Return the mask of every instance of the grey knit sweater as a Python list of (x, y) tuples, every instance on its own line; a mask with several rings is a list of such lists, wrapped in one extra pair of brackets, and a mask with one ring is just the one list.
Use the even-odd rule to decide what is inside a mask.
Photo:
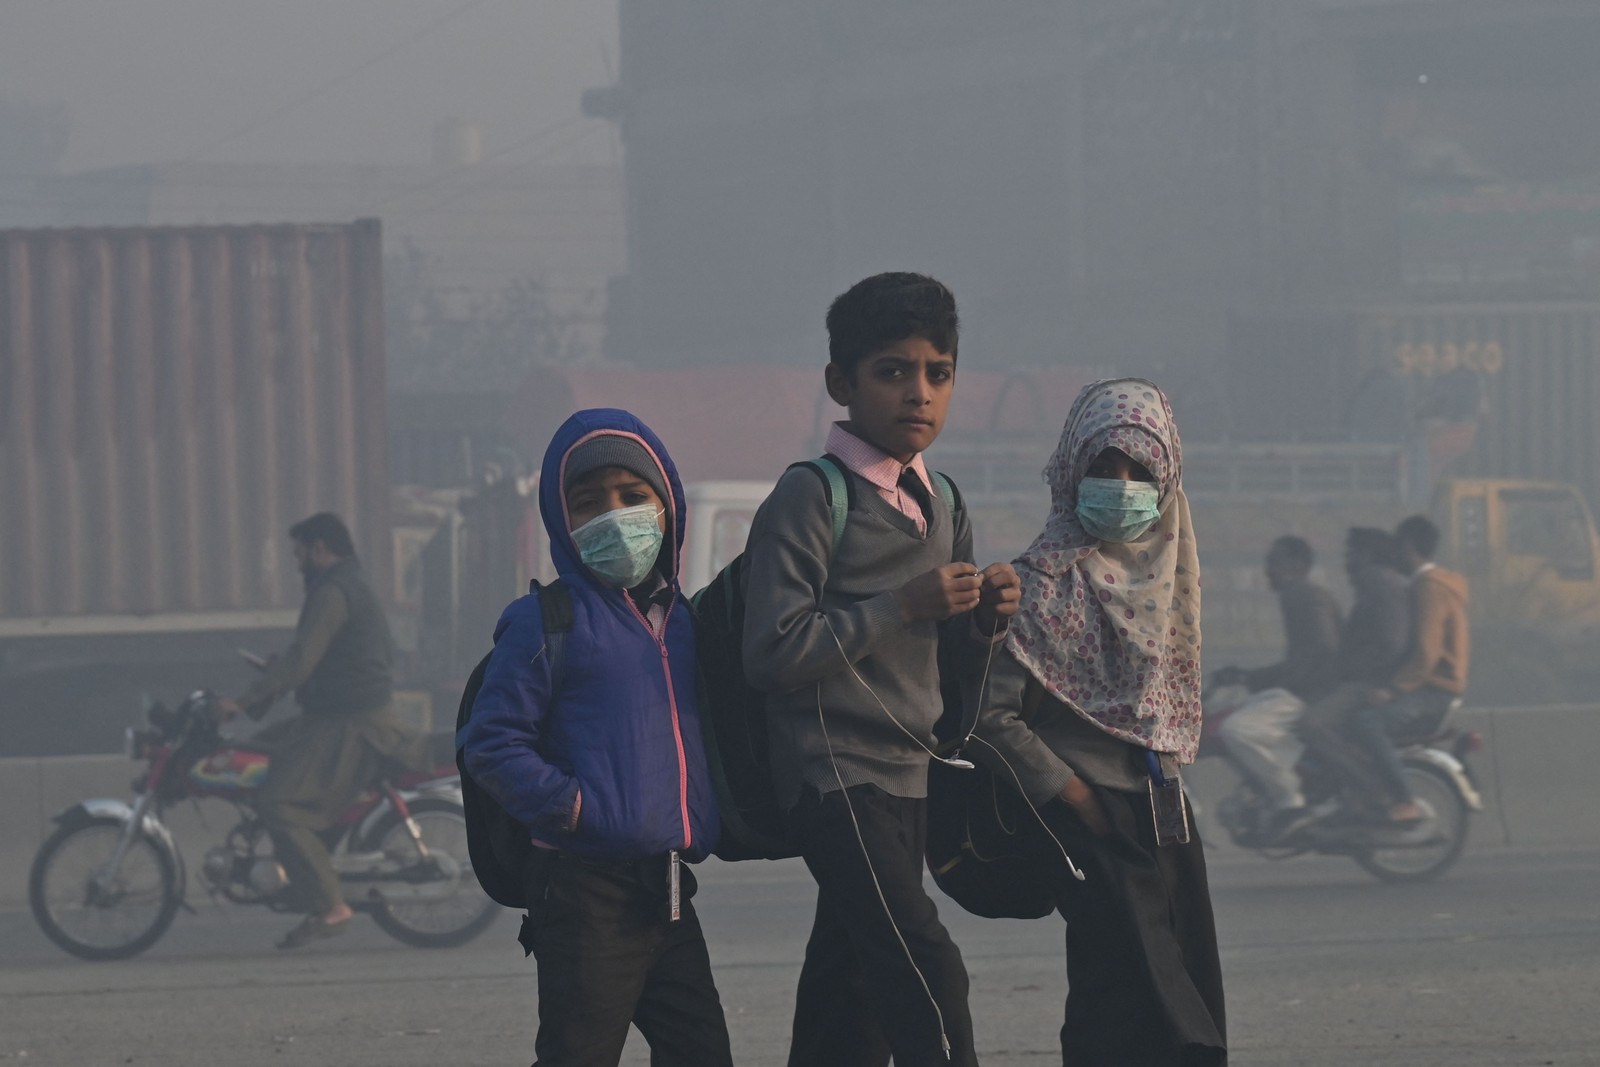
[(972, 639), (969, 615), (943, 622), (902, 623), (893, 592), (913, 578), (947, 562), (972, 560), (972, 540), (964, 509), (954, 517), (935, 495), (925, 535), (919, 535), (913, 522), (881, 498), (872, 485), (851, 471), (851, 504), (841, 545), (833, 552), (831, 514), (822, 480), (812, 470), (797, 468), (788, 471), (755, 515), (747, 543), (746, 606), (743, 645), (745, 672), (752, 685), (768, 693), (769, 740), (779, 802), (792, 807), (808, 783), (821, 793), (869, 782), (899, 797), (926, 797), (929, 750), (934, 746), (932, 728), (942, 709), (939, 684), (939, 647), (942, 633), (955, 648), (948, 660), (964, 670), (981, 661), (982, 644)]
[[(972, 757), (987, 766), (1000, 782), (1018, 787), (1036, 807), (1057, 796), (1075, 774), (1093, 784), (1117, 791), (1142, 791), (1148, 788), (1149, 777), (1144, 748), (1116, 738), (1063, 702), (1045, 692), (1030, 717), (1024, 710), (1026, 686), (1031, 675), (1007, 650), (999, 650), (985, 679), (966, 681), (968, 703), (977, 699), (977, 689), (982, 688), (981, 712), (974, 731), (974, 743), (968, 750)], [(1180, 768), (1171, 754), (1161, 753), (1159, 759), (1164, 777), (1180, 777)]]

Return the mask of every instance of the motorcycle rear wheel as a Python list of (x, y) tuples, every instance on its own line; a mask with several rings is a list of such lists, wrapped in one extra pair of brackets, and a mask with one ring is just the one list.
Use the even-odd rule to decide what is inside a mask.
[(1414, 830), (1404, 832), (1403, 840), (1420, 842), (1389, 848), (1376, 848), (1353, 857), (1361, 867), (1381, 880), (1393, 882), (1418, 882), (1436, 878), (1453, 865), (1463, 851), (1467, 836), (1469, 809), (1457, 786), (1441, 770), (1409, 763), (1403, 766), (1403, 773), (1416, 798), (1432, 810), (1435, 816)]
[[(374, 906), (371, 913), (376, 924), (391, 936), (408, 945), (425, 948), (445, 948), (465, 944), (490, 927), (502, 909), (483, 893), (473, 873), (468, 852), (465, 818), (460, 805), (445, 800), (420, 799), (408, 805), (429, 850), (446, 853), (459, 867), (459, 882), (455, 893), (442, 899), (384, 902)], [(373, 830), (363, 847), (383, 851), (394, 856), (412, 856), (415, 849), (403, 820), (392, 810)]]
[(97, 818), (90, 821), (63, 824), (42, 845), (29, 874), (29, 905), (46, 937), (69, 954), (92, 961), (131, 958), (153, 945), (169, 927), (179, 906), (177, 866), (169, 852), (143, 833), (132, 840), (112, 884), (101, 887), (94, 882), (97, 871), (113, 856), (126, 824), (119, 819)]

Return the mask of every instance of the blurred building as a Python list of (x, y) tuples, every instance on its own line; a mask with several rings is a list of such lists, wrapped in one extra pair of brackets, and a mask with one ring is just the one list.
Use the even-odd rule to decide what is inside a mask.
[(1600, 292), (1600, 63), (1600, 6), (1586, 0), (1086, 0), (981, 5), (965, 0), (822, 1), (803, 5), (621, 0), (618, 83), (586, 94), (587, 113), (617, 121), (626, 149), (629, 272), (615, 281), (608, 310), (612, 356), (667, 365), (704, 360), (808, 360), (819, 349), (824, 303), (853, 279), (881, 268), (925, 269), (953, 283), (971, 325), (966, 350), (988, 365), (1095, 364), (1202, 378), (1229, 351), (1231, 322), (1293, 307), (1496, 300), (1594, 299)]

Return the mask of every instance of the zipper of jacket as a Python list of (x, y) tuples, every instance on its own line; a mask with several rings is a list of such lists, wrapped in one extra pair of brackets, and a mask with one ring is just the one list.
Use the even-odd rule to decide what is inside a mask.
[(634, 614), (656, 642), (660, 654), (664, 678), (666, 685), (673, 730), (679, 774), (679, 803), (683, 834), (682, 848), (686, 850), (692, 846), (692, 832), (687, 799), (687, 764), (675, 687), (671, 673), (668, 649), (665, 637), (673, 608), (676, 604), (676, 595), (665, 608), (659, 636), (645, 614), (641, 612), (631, 597), (624, 592), (624, 599)]

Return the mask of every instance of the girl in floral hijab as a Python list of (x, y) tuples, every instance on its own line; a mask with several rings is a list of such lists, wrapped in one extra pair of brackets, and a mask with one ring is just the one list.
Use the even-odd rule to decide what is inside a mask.
[[(1180, 789), (1179, 766), (1193, 761), (1200, 730), (1200, 579), (1194, 533), (1182, 484), (1181, 445), (1168, 399), (1149, 381), (1128, 378), (1096, 382), (1081, 392), (1068, 416), (1061, 442), (1044, 470), (1053, 503), (1043, 531), (1016, 562), (1023, 599), (987, 680), (971, 752), (1003, 782), (1018, 787), (1039, 816), (1026, 833), (1035, 868), (1066, 920), (1069, 990), (1061, 1034), (1065, 1060), (1075, 1065), (1222, 1064), (1226, 1061), (1222, 984), (1202, 845), (1180, 808), (1176, 835), (1170, 818)], [(1163, 798), (1166, 832), (1157, 835), (1157, 797)], [(1065, 856), (1081, 866), (1081, 880)]]
[[(1053, 498), (1045, 529), (1016, 562), (1023, 585), (1023, 604), (1010, 629), (1006, 645), (1047, 692), (1114, 737), (1193, 763), (1200, 727), (1200, 591), (1198, 561), (1188, 503), (1181, 486), (1181, 446), (1167, 399), (1153, 384), (1136, 379), (1097, 382), (1081, 392), (1072, 409), (1061, 442), (1043, 471)], [(1110, 448), (1136, 463), (1149, 478), (1130, 487), (1119, 478), (1089, 478), (1097, 459)], [(1142, 494), (1145, 511), (1130, 500)]]

